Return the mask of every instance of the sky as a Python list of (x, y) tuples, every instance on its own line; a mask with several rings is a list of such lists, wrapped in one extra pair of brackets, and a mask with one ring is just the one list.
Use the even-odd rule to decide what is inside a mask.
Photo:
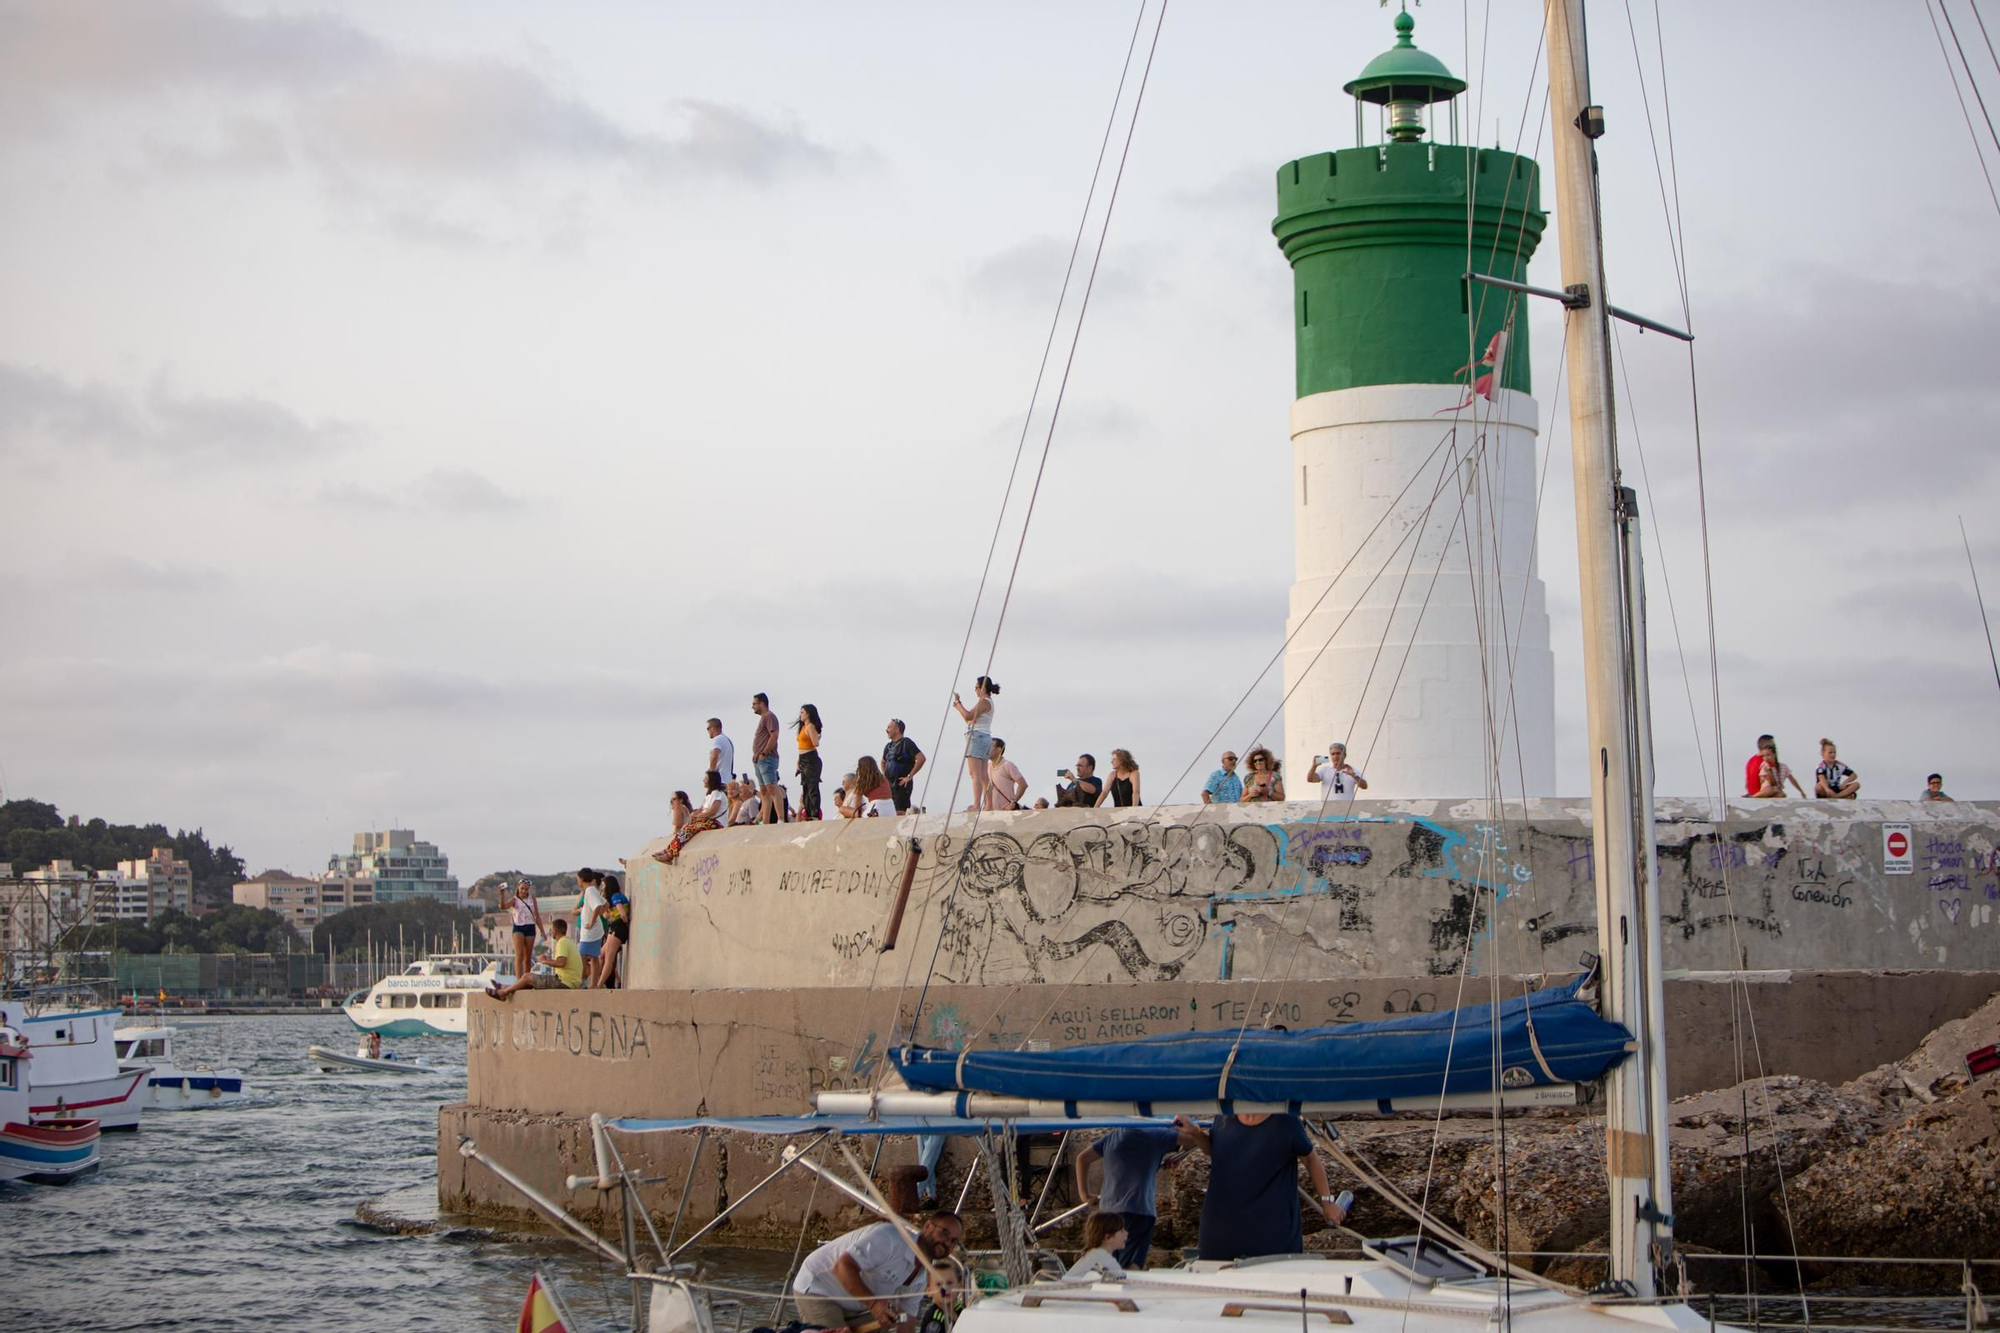
[[(820, 707), (835, 775), (897, 716), (935, 753), (947, 702), (993, 653), (1002, 734), (1038, 792), (1081, 750), (1133, 749), (1152, 801), (1212, 768), (1214, 731), (1243, 748), (1276, 707), (1290, 561), (1291, 277), (1269, 234), (1276, 167), (1354, 139), (1344, 81), (1391, 41), (1390, 14), (1368, 0), (1170, 6), (1160, 36), (1053, 435), (1045, 415), (1069, 342), (1064, 328), (1012, 500), (1006, 484), (1138, 5), (533, 4), (478, 0), (228, 4), (202, 0), (0, 0), (0, 766), (0, 789), (88, 817), (202, 828), (259, 868), (315, 869), (364, 828), (415, 827), (462, 875), (610, 863), (666, 830), (671, 790), (698, 787), (706, 716), (721, 714), (747, 755), (750, 693)], [(1621, 457), (1645, 482), (1659, 791), (1701, 797), (1717, 780), (1691, 386), (1699, 401), (1725, 763), (1736, 771), (1762, 730), (1804, 771), (1831, 734), (1872, 795), (1913, 795), (1934, 768), (1960, 798), (2000, 797), (1999, 696), (1956, 522), (2000, 597), (1992, 338), (2000, 321), (2000, 225), (1923, 3), (1678, 3), (1592, 9), (1608, 278), (1616, 303), (1695, 329), (1695, 367), (1673, 341), (1621, 333)], [(1462, 111), (1482, 141), (1547, 154), (1538, 8), (1435, 0), (1417, 7), (1417, 40), (1473, 82)], [(1575, 558), (1555, 309), (1533, 311), (1535, 374), (1553, 465), (1539, 540), (1557, 665), (1558, 787), (1585, 791)], [(1948, 3), (1991, 106), (2000, 90), (1966, 0)], [(1667, 218), (1677, 196), (1691, 308), (1682, 309)], [(1530, 279), (1560, 286), (1553, 218)], [(967, 630), (998, 519), (996, 571)], [(1049, 444), (1024, 541), (1027, 484)]]

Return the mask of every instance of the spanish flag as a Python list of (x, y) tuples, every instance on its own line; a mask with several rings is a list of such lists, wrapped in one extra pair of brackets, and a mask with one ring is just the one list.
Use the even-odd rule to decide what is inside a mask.
[(573, 1328), (552, 1290), (538, 1272), (532, 1279), (520, 1316), (518, 1333), (573, 1333)]

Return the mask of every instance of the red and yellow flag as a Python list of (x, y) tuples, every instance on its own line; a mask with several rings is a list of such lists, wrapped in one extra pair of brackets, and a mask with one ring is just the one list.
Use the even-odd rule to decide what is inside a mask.
[(517, 1333), (573, 1333), (561, 1307), (539, 1273), (533, 1277), (522, 1309)]

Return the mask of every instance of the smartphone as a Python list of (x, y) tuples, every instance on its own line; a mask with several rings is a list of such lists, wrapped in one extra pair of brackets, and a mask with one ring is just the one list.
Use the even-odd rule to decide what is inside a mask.
[(1072, 778), (1072, 771), (1066, 768), (1057, 770), (1057, 775), (1059, 778), (1068, 779)]
[(1321, 755), (1314, 756), (1314, 765), (1324, 765), (1330, 763), (1329, 756)]

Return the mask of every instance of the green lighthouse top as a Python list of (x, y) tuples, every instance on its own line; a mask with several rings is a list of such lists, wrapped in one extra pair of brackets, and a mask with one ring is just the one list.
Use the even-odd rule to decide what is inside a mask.
[(1344, 85), (1344, 91), (1359, 100), (1377, 104), (1411, 103), (1419, 106), (1448, 100), (1468, 87), (1437, 58), (1416, 48), (1413, 41), (1414, 19), (1406, 10), (1396, 16), (1397, 41), (1394, 47), (1371, 60), (1358, 77)]

